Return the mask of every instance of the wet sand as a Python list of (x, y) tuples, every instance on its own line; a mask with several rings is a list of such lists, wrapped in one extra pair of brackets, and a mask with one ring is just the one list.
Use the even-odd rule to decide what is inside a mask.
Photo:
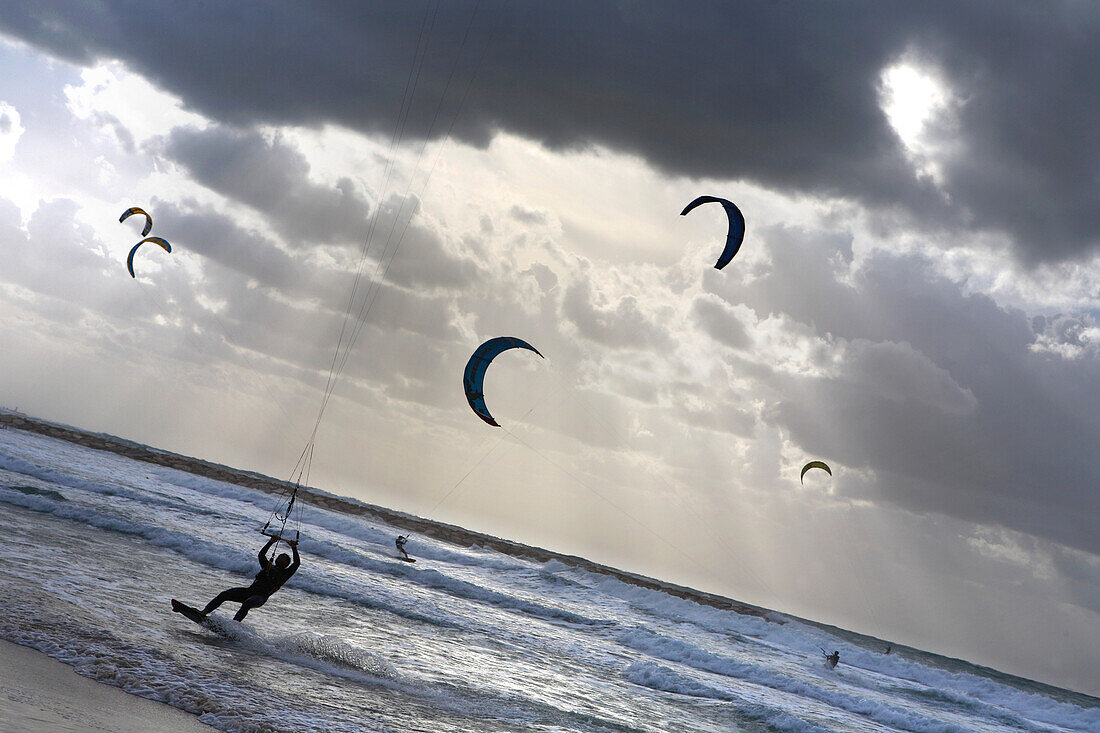
[(166, 704), (132, 695), (118, 688), (80, 676), (69, 666), (35, 650), (0, 640), (0, 733), (25, 733), (31, 731), (48, 731), (61, 733), (91, 731), (116, 731), (120, 733), (199, 733), (215, 730), (199, 722), (196, 717)]

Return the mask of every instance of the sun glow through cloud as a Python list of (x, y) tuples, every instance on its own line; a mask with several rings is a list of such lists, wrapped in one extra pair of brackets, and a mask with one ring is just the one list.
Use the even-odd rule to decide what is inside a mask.
[(881, 76), (880, 103), (889, 123), (912, 157), (920, 173), (931, 176), (938, 183), (942, 183), (942, 174), (935, 162), (940, 146), (929, 132), (934, 122), (943, 118), (949, 109), (951, 96), (943, 82), (930, 72), (908, 63), (900, 63), (886, 69)]

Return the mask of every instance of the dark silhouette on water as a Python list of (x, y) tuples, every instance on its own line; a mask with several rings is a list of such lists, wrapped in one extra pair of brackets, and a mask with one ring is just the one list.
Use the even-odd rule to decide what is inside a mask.
[[(233, 602), (242, 604), (233, 619), (239, 622), (243, 620), (249, 611), (263, 605), (296, 571), (301, 564), (296, 540), (283, 540), (273, 536), (258, 553), (258, 559), (261, 569), (250, 586), (230, 588), (217, 595), (200, 613), (204, 617), (216, 609), (225, 602)], [(285, 553), (280, 554), (273, 562), (267, 557), (268, 550), (279, 541), (284, 541), (292, 548), (293, 560)], [(173, 600), (173, 608), (178, 611), (177, 602)]]

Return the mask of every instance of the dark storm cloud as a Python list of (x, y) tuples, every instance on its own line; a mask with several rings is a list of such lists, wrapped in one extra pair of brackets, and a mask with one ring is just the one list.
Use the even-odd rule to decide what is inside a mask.
[(164, 154), (187, 169), (196, 181), (230, 199), (250, 206), (262, 213), (290, 243), (309, 242), (329, 242), (358, 243), (362, 238), (362, 224), (368, 218), (369, 205), (350, 179), (342, 178), (333, 186), (316, 185), (309, 181), (310, 166), (303, 155), (295, 148), (279, 140), (269, 141), (257, 132), (245, 132), (219, 127), (209, 129), (175, 128), (164, 143)]
[(718, 298), (709, 294), (704, 294), (696, 298), (692, 308), (693, 316), (697, 324), (715, 340), (733, 349), (744, 349), (751, 343), (744, 325), (736, 316), (731, 309)]
[[(224, 303), (217, 322), (205, 323), (206, 327), (217, 334), (225, 333), (234, 346), (272, 357), (292, 367), (296, 377), (315, 387), (319, 373), (322, 381), (332, 361), (334, 349), (339, 342), (344, 349), (355, 323), (353, 315), (348, 323), (349, 329), (341, 340), (342, 320), (340, 312), (346, 305), (346, 295), (322, 282), (313, 283), (312, 302), (322, 301), (328, 311), (320, 311), (308, 303), (291, 301), (267, 289), (245, 287), (244, 276), (232, 270), (208, 273), (204, 279), (205, 295)], [(438, 344), (456, 341), (460, 334), (453, 324), (455, 313), (448, 299), (425, 297), (383, 284), (374, 302), (365, 327), (355, 342), (345, 371), (348, 376), (388, 387), (400, 385), (407, 376), (403, 370), (420, 371), (421, 364), (415, 367), (394, 360), (395, 353), (389, 346), (393, 340)], [(388, 344), (386, 349), (377, 349), (379, 342)]]
[(574, 324), (583, 337), (614, 349), (655, 349), (666, 351), (671, 347), (671, 339), (662, 327), (650, 321), (638, 306), (638, 300), (633, 296), (626, 296), (613, 305), (603, 302), (607, 299), (602, 293), (594, 292), (589, 280), (583, 278), (567, 288), (562, 301), (562, 314)]
[[(178, 251), (196, 254), (220, 268), (205, 268), (202, 284), (206, 295), (225, 304), (224, 320), (237, 325), (233, 330), (241, 345), (291, 361), (313, 362), (311, 358), (301, 359), (285, 348), (289, 332), (296, 343), (337, 343), (331, 316), (346, 311), (355, 271), (319, 268), (297, 253), (286, 251), (261, 234), (240, 226), (232, 217), (188, 202), (182, 208), (167, 202), (157, 202), (157, 227), (171, 234)], [(369, 318), (385, 325), (385, 331), (403, 330), (443, 341), (456, 338), (451, 299), (399, 286), (405, 283), (370, 284), (377, 263), (370, 258), (364, 262), (363, 274), (349, 318), (353, 318), (369, 307)], [(411, 227), (411, 247), (443, 246), (430, 233)], [(262, 333), (273, 332), (271, 344), (267, 344)], [(446, 282), (451, 284), (453, 276), (439, 275)], [(323, 307), (325, 314), (316, 313), (316, 306)], [(297, 304), (284, 301), (288, 297), (297, 299)], [(306, 302), (313, 304), (304, 310), (301, 306)], [(264, 287), (276, 292), (263, 292)]]
[(1100, 391), (1100, 355), (1095, 348), (1040, 348), (1047, 330), (1062, 335), (1047, 342), (1091, 343), (1070, 318), (1037, 319), (1044, 330), (1039, 334), (1023, 312), (1000, 306), (983, 294), (967, 294), (959, 285), (936, 274), (934, 264), (920, 257), (875, 254), (852, 273), (835, 263), (848, 255), (844, 240), (812, 237), (806, 233), (778, 229), (760, 233), (770, 239), (771, 270), (749, 283), (731, 283), (729, 278), (709, 278), (706, 282), (729, 302), (746, 304), (757, 312), (783, 314), (846, 344), (840, 364), (821, 363), (823, 374), (797, 375), (777, 373), (766, 380), (778, 396), (769, 405), (767, 418), (788, 430), (792, 440), (812, 455), (830, 457), (843, 464), (876, 470), (875, 496), (918, 511), (934, 511), (986, 524), (998, 524), (1094, 553), (1100, 552), (1100, 536), (1094, 531), (1100, 505), (1095, 486), (1095, 446), (1100, 440), (1100, 426), (1095, 419)]
[(230, 216), (192, 205), (185, 210), (167, 202), (159, 202), (157, 206), (158, 230), (171, 233), (171, 241), (220, 265), (236, 271), (264, 285), (277, 288), (296, 289), (309, 278), (303, 275), (303, 264), (260, 234), (240, 227)]
[(1087, 556), (1069, 551), (1055, 549), (1051, 554), (1052, 564), (1067, 581), (1066, 586), (1067, 593), (1076, 604), (1100, 615), (1100, 558)]
[(407, 288), (460, 290), (471, 287), (482, 274), (478, 264), (473, 260), (452, 250), (437, 233), (414, 221), (419, 208), (419, 201), (412, 199), (410, 204), (395, 195), (381, 207), (369, 251), (374, 253), (391, 252), (385, 272), (385, 280)]
[[(403, 135), (439, 137), (447, 132), (461, 99), (464, 105), (452, 132), (466, 141), (484, 145), (498, 129), (511, 131), (557, 148), (601, 144), (642, 155), (653, 164), (676, 174), (745, 179), (782, 189), (849, 197), (874, 207), (908, 212), (921, 221), (1007, 232), (1029, 259), (1065, 259), (1100, 245), (1100, 95), (1095, 94), (1100, 57), (1100, 5), (1084, 0), (1053, 3), (1006, 3), (999, 0), (850, 3), (743, 2), (739, 3), (488, 3), (444, 3), (426, 13), (423, 4), (257, 3), (232, 5), (61, 1), (4, 4), (0, 24), (8, 33), (78, 63), (117, 57), (213, 118), (244, 126), (257, 123), (340, 124), (371, 132), (392, 134), (423, 22), (428, 22), (428, 47)], [(945, 196), (916, 174), (878, 105), (881, 72), (904, 57), (918, 60), (940, 72), (962, 101), (950, 130), (950, 152), (940, 162)]]

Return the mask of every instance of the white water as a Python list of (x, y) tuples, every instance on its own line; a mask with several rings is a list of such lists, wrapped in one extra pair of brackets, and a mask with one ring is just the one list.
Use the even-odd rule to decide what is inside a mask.
[[(223, 730), (544, 731), (1028, 731), (1100, 731), (1100, 701), (906, 648), (886, 656), (875, 641), (774, 615), (785, 624), (715, 609), (552, 562), (541, 565), (485, 550), (459, 548), (415, 535), (407, 547), (419, 560), (414, 566), (394, 559), (396, 527), (311, 507), (304, 514), (301, 569), (280, 592), (240, 624), (230, 621), (235, 603), (219, 611), (221, 634), (209, 633), (168, 609), (171, 596), (200, 606), (225, 587), (245, 584), (258, 569), (255, 555), (263, 538), (255, 533), (275, 502), (267, 494), (13, 430), (0, 430), (0, 535), (8, 539), (0, 574), (0, 638), (38, 648), (91, 677), (201, 715), (200, 720)], [(841, 651), (841, 666), (825, 670), (819, 647)]]

